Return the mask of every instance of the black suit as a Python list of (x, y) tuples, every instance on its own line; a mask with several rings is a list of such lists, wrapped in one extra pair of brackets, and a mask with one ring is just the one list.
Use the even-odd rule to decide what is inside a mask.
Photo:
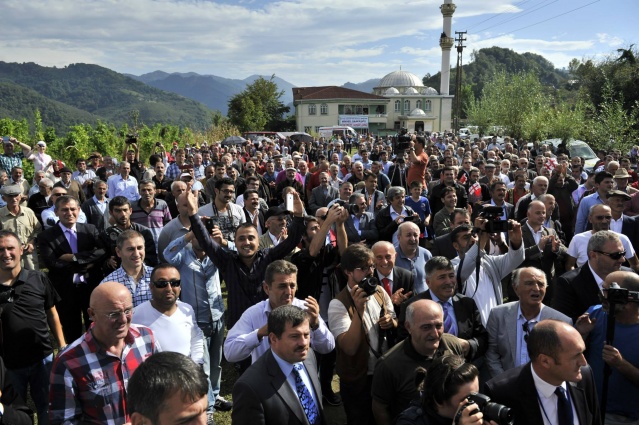
[(46, 199), (42, 194), (38, 192), (32, 195), (29, 199), (27, 203), (27, 207), (31, 209), (35, 214), (41, 225), (43, 224), (41, 217), (42, 211), (50, 207)]
[[(531, 362), (523, 366), (509, 370), (487, 382), (485, 392), (494, 402), (505, 405), (513, 409), (515, 424), (520, 425), (539, 425), (544, 423), (536, 389), (531, 370)], [(601, 425), (602, 422), (592, 371), (588, 365), (581, 368), (582, 380), (577, 383), (567, 383), (570, 399), (577, 413), (577, 417), (580, 425)], [(551, 422), (555, 423), (556, 418), (552, 418)]]
[[(558, 277), (555, 286), (551, 307), (567, 315), (575, 322), (579, 316), (585, 312), (591, 306), (600, 304), (599, 296), (600, 290), (590, 269), (587, 262), (579, 268), (573, 269)], [(627, 271), (633, 270), (623, 267), (621, 269)]]
[[(272, 351), (268, 350), (242, 374), (233, 387), (233, 401), (232, 424), (269, 425), (310, 425), (304, 412), (296, 392), (292, 389), (274, 357)], [(310, 350), (307, 359), (303, 362), (312, 383), (320, 414), (320, 424), (326, 423), (322, 407), (322, 394), (318, 379), (316, 361), (312, 350)]]
[(433, 256), (443, 256), (451, 260), (459, 255), (455, 249), (452, 244), (452, 239), (450, 233), (447, 233), (435, 238), (433, 241), (433, 247), (431, 251)]
[(100, 232), (109, 226), (108, 221), (109, 212), (108, 203), (108, 199), (104, 214), (100, 209), (99, 209), (93, 196), (82, 204), (81, 209), (85, 214), (87, 218), (87, 222), (94, 225)]
[[(468, 341), (470, 345), (470, 350), (468, 354), (468, 359), (473, 360), (484, 355), (488, 347), (488, 333), (481, 321), (480, 313), (474, 300), (462, 294), (457, 294), (452, 297), (453, 307), (456, 319), (458, 333), (458, 337)], [(423, 299), (432, 300), (430, 289), (405, 301), (401, 306), (401, 312), (399, 316), (398, 333), (400, 337), (405, 338), (408, 334), (404, 326), (407, 306), (416, 301)]]
[[(375, 219), (375, 226), (377, 227), (379, 234), (379, 240), (392, 241), (393, 234), (397, 231), (399, 224), (391, 218), (391, 210), (392, 206), (390, 204), (383, 208), (377, 215)], [(423, 222), (420, 218), (418, 225), (421, 234), (426, 229)], [(408, 216), (412, 216), (416, 214), (412, 208), (405, 206)]]
[[(413, 274), (409, 271), (403, 268), (399, 267), (394, 267), (392, 277), (393, 275), (392, 285), (391, 289), (393, 294), (400, 289), (403, 289), (403, 293), (406, 294), (411, 291), (413, 291), (414, 285), (414, 278)], [(383, 275), (376, 269), (374, 276), (378, 278), (382, 286), (382, 281)], [(395, 305), (395, 311), (397, 316), (399, 316), (401, 310), (399, 305)]]
[[(528, 225), (525, 222), (522, 226), (522, 236), (525, 249), (525, 260), (520, 264), (519, 268), (526, 267), (535, 267), (543, 271), (546, 275), (547, 283), (550, 285), (554, 276), (554, 268), (555, 260), (562, 258), (566, 255), (567, 249), (563, 244), (559, 246), (558, 252), (553, 252), (551, 242), (547, 243), (542, 253), (535, 241), (534, 236)], [(554, 235), (558, 240), (559, 238), (555, 230), (542, 226), (542, 236)], [(546, 297), (548, 302), (550, 297)]]
[(369, 247), (379, 240), (379, 232), (376, 226), (374, 215), (365, 211), (359, 219), (359, 228), (361, 235), (355, 230), (354, 221), (352, 215), (348, 217), (348, 218), (344, 224), (349, 245), (355, 243), (365, 240)]
[[(258, 225), (262, 233), (260, 234), (265, 234), (268, 230), (265, 224), (265, 221), (264, 214), (258, 207), (258, 221), (257, 225)], [(243, 210), (246, 220), (247, 223), (252, 223), (252, 219), (251, 216), (244, 206)]]
[[(77, 246), (76, 261), (69, 262), (59, 260), (60, 255), (73, 253), (61, 226), (57, 224), (43, 231), (38, 237), (38, 243), (42, 259), (49, 270), (49, 277), (61, 299), (57, 306), (66, 341), (71, 342), (80, 337), (83, 333), (82, 324), (83, 315), (87, 329), (90, 324), (87, 311), (91, 292), (103, 278), (100, 266), (105, 257), (105, 249), (99, 237), (99, 232), (93, 225), (76, 223)], [(78, 284), (73, 283), (74, 274), (81, 274), (85, 276), (86, 283)]]

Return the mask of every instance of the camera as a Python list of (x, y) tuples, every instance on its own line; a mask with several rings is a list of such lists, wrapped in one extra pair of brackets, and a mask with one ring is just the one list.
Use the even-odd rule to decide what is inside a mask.
[(376, 277), (372, 276), (368, 276), (364, 278), (358, 283), (358, 286), (362, 289), (363, 289), (367, 296), (370, 296), (374, 295), (377, 290), (377, 286), (379, 286), (379, 281)]
[(136, 134), (128, 134), (126, 135), (125, 144), (132, 144), (137, 143), (138, 139)]
[(502, 207), (494, 206), (484, 206), (479, 216), (486, 219), (487, 221), (485, 228), (485, 231), (489, 233), (497, 233), (506, 232), (512, 229), (512, 224), (506, 220), (502, 220), (501, 217), (503, 213)]
[(158, 142), (156, 142), (155, 146), (158, 147), (162, 147), (162, 143)]
[(607, 298), (608, 303), (615, 304), (626, 304), (630, 302), (639, 302), (639, 292), (635, 291), (631, 291), (625, 288), (619, 288), (618, 284), (613, 282), (607, 290)]
[(497, 403), (491, 402), (488, 396), (472, 391), (467, 400), (469, 404), (475, 403), (479, 408), (470, 413), (474, 414), (478, 412), (482, 412), (484, 421), (494, 421), (500, 425), (508, 425), (513, 423), (513, 413), (511, 409), (503, 405)]
[(334, 202), (334, 205), (339, 205), (346, 209), (351, 215), (356, 215), (360, 213), (359, 208), (357, 205), (346, 203), (348, 202), (338, 199)]
[(15, 290), (14, 288), (10, 288), (9, 290), (5, 290), (0, 292), (0, 305), (9, 303), (13, 303)]

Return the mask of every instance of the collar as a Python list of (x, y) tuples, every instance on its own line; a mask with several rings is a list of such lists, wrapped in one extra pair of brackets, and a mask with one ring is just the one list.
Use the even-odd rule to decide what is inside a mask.
[[(271, 354), (272, 352), (274, 358), (281, 370), (285, 377), (286, 379), (290, 375), (295, 365), (288, 362), (279, 357), (271, 348)], [(298, 363), (301, 364), (303, 363)]]
[(58, 221), (58, 224), (64, 233), (65, 232), (68, 230), (72, 230), (75, 233), (77, 233), (77, 223), (72, 226), (71, 228), (67, 228), (67, 227), (63, 225), (61, 221)]
[(428, 291), (433, 301), (439, 303), (444, 303), (450, 305), (452, 308), (453, 306), (452, 297), (447, 300), (448, 301), (444, 301), (440, 300), (430, 289)]
[(541, 311), (542, 311), (544, 307), (543, 302), (539, 311), (538, 315), (531, 319), (530, 320), (526, 319), (521, 310), (521, 305), (519, 301), (518, 303), (518, 312), (517, 316), (518, 320), (522, 320), (524, 322), (533, 322), (537, 323), (537, 322), (541, 321)]
[(378, 276), (380, 281), (381, 281), (382, 278), (386, 278), (390, 280), (392, 283), (393, 279), (393, 272), (392, 268), (391, 271), (387, 276), (383, 275), (376, 267), (376, 272)]
[(97, 204), (99, 204), (108, 203), (108, 199), (106, 198), (102, 201), (98, 200), (96, 196), (94, 194), (93, 199)]
[(587, 261), (587, 264), (595, 280), (595, 281), (601, 291), (603, 284), (604, 280), (597, 274), (591, 266), (589, 261)]
[(535, 232), (533, 228), (532, 228), (528, 222), (527, 220), (526, 223), (526, 224), (530, 230), (533, 235), (541, 233), (543, 233), (544, 228), (543, 225), (541, 226), (539, 231), (537, 232)]
[[(535, 371), (532, 362), (530, 366), (534, 383), (537, 390), (540, 395), (548, 399), (553, 396), (557, 386), (548, 383), (538, 376)], [(565, 380), (560, 386), (567, 392), (567, 386)]]

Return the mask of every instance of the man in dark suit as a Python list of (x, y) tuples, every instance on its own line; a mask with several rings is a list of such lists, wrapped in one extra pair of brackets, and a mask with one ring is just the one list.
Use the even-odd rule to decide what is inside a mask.
[(93, 225), (76, 223), (80, 210), (80, 205), (75, 198), (68, 196), (61, 196), (56, 200), (55, 211), (59, 218), (59, 223), (43, 231), (38, 237), (38, 242), (41, 255), (49, 271), (49, 277), (61, 298), (60, 302), (56, 305), (65, 336), (65, 341), (74, 341), (83, 334), (82, 316), (87, 330), (90, 325), (88, 314), (89, 301), (91, 292), (103, 277), (100, 271), (100, 265), (105, 256), (105, 250), (99, 237), (99, 232)]
[(364, 170), (364, 179), (365, 185), (362, 189), (357, 191), (357, 193), (361, 193), (365, 196), (367, 203), (367, 212), (371, 213), (375, 216), (386, 204), (384, 193), (377, 189), (377, 176), (368, 170)]
[(353, 214), (351, 210), (348, 218), (345, 223), (345, 227), (347, 235), (347, 239), (349, 244), (357, 243), (361, 241), (366, 241), (366, 243), (369, 247), (379, 240), (379, 233), (375, 223), (375, 219), (373, 214), (366, 211), (367, 205), (366, 200), (364, 195), (360, 193), (354, 193), (349, 199), (349, 205), (357, 207), (357, 213)]
[(247, 223), (253, 223), (258, 229), (258, 235), (264, 235), (268, 230), (266, 226), (264, 214), (260, 208), (260, 200), (258, 191), (253, 189), (247, 189), (244, 193), (244, 205), (243, 210)]
[[(601, 231), (594, 234), (589, 240), (587, 247), (588, 261), (580, 267), (567, 272), (559, 277), (556, 282), (551, 307), (567, 315), (575, 322), (579, 316), (585, 312), (589, 307), (600, 303), (599, 296), (603, 282), (607, 275), (618, 270), (632, 270), (621, 266), (625, 259), (623, 255), (613, 259), (610, 255), (616, 256), (624, 250), (623, 245), (617, 234), (611, 231)], [(595, 276), (591, 271), (595, 271)]]
[[(543, 271), (546, 276), (546, 282), (551, 283), (554, 277), (554, 265), (556, 260), (563, 259), (568, 249), (561, 242), (555, 230), (549, 228), (543, 225), (546, 221), (546, 209), (545, 205), (542, 201), (536, 200), (530, 203), (528, 209), (526, 222), (522, 226), (522, 236), (525, 249), (525, 261), (518, 267), (535, 267)], [(549, 295), (548, 302), (552, 299)]]
[(325, 172), (320, 172), (319, 177), (320, 185), (312, 189), (309, 204), (309, 209), (311, 214), (315, 214), (318, 208), (326, 207), (330, 201), (339, 198), (339, 192), (336, 188), (329, 184), (329, 175)]
[[(374, 276), (378, 278), (381, 285), (388, 294), (392, 300), (396, 315), (399, 317), (402, 303), (408, 299), (413, 295), (414, 277), (410, 271), (400, 267), (395, 267), (395, 262), (396, 252), (395, 248), (390, 242), (384, 241), (379, 241), (370, 248), (373, 252), (375, 265), (375, 271)], [(389, 340), (389, 346), (394, 345), (397, 339), (396, 330), (386, 333)]]
[(87, 218), (87, 223), (94, 225), (100, 232), (110, 226), (109, 221), (109, 211), (108, 204), (109, 200), (106, 198), (107, 184), (101, 180), (99, 180), (93, 184), (93, 196), (85, 201), (81, 206), (82, 211), (84, 212)]
[[(592, 373), (584, 357), (585, 345), (581, 336), (573, 327), (565, 323), (553, 320), (543, 320), (536, 325), (530, 333), (527, 344), (531, 362), (518, 368), (512, 369), (486, 383), (485, 393), (495, 402), (506, 405), (513, 410), (515, 424), (520, 425), (537, 425), (545, 423), (544, 414), (550, 424), (574, 424), (573, 407), (577, 417), (577, 422), (581, 425), (601, 425), (602, 421)], [(552, 417), (547, 417), (549, 411)]]
[[(431, 258), (426, 265), (426, 282), (429, 289), (420, 294), (409, 299), (402, 304), (399, 319), (398, 331), (401, 337), (408, 336), (404, 326), (406, 308), (412, 303), (420, 299), (428, 299), (440, 303), (444, 311), (444, 331), (460, 338), (465, 357), (469, 360), (474, 360), (484, 355), (488, 346), (488, 334), (481, 321), (480, 313), (474, 300), (456, 292), (456, 273), (450, 260), (442, 256)], [(447, 320), (450, 315), (450, 322)]]
[(290, 305), (285, 305), (272, 310), (268, 317), (267, 324), (271, 349), (250, 366), (236, 382), (233, 388), (233, 397), (234, 407), (231, 421), (238, 424), (291, 425), (318, 425), (326, 423), (321, 402), (322, 398), (315, 357), (309, 345), (310, 339), (301, 337), (311, 332), (307, 315), (301, 308)]
[[(458, 255), (456, 249), (454, 248), (450, 232), (433, 239), (433, 247), (431, 250), (432, 256), (443, 256), (449, 259), (453, 259)], [(463, 224), (471, 225), (470, 215), (467, 209), (459, 208), (455, 208), (451, 216), (451, 230)]]

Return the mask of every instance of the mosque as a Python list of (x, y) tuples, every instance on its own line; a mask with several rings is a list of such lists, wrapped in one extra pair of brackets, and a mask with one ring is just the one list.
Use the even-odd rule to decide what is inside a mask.
[(439, 41), (442, 52), (441, 83), (439, 91), (424, 85), (421, 79), (414, 74), (401, 70), (391, 72), (382, 78), (371, 94), (338, 86), (308, 87), (293, 87), (293, 92), (297, 130), (318, 133), (320, 127), (337, 125), (351, 127), (362, 134), (388, 135), (396, 133), (401, 127), (412, 131), (444, 131), (452, 128), (452, 112), (453, 96), (449, 94), (450, 76), (450, 52), (455, 40), (451, 36), (452, 16), (456, 7), (451, 0), (446, 0), (440, 7), (444, 20), (443, 31)]

